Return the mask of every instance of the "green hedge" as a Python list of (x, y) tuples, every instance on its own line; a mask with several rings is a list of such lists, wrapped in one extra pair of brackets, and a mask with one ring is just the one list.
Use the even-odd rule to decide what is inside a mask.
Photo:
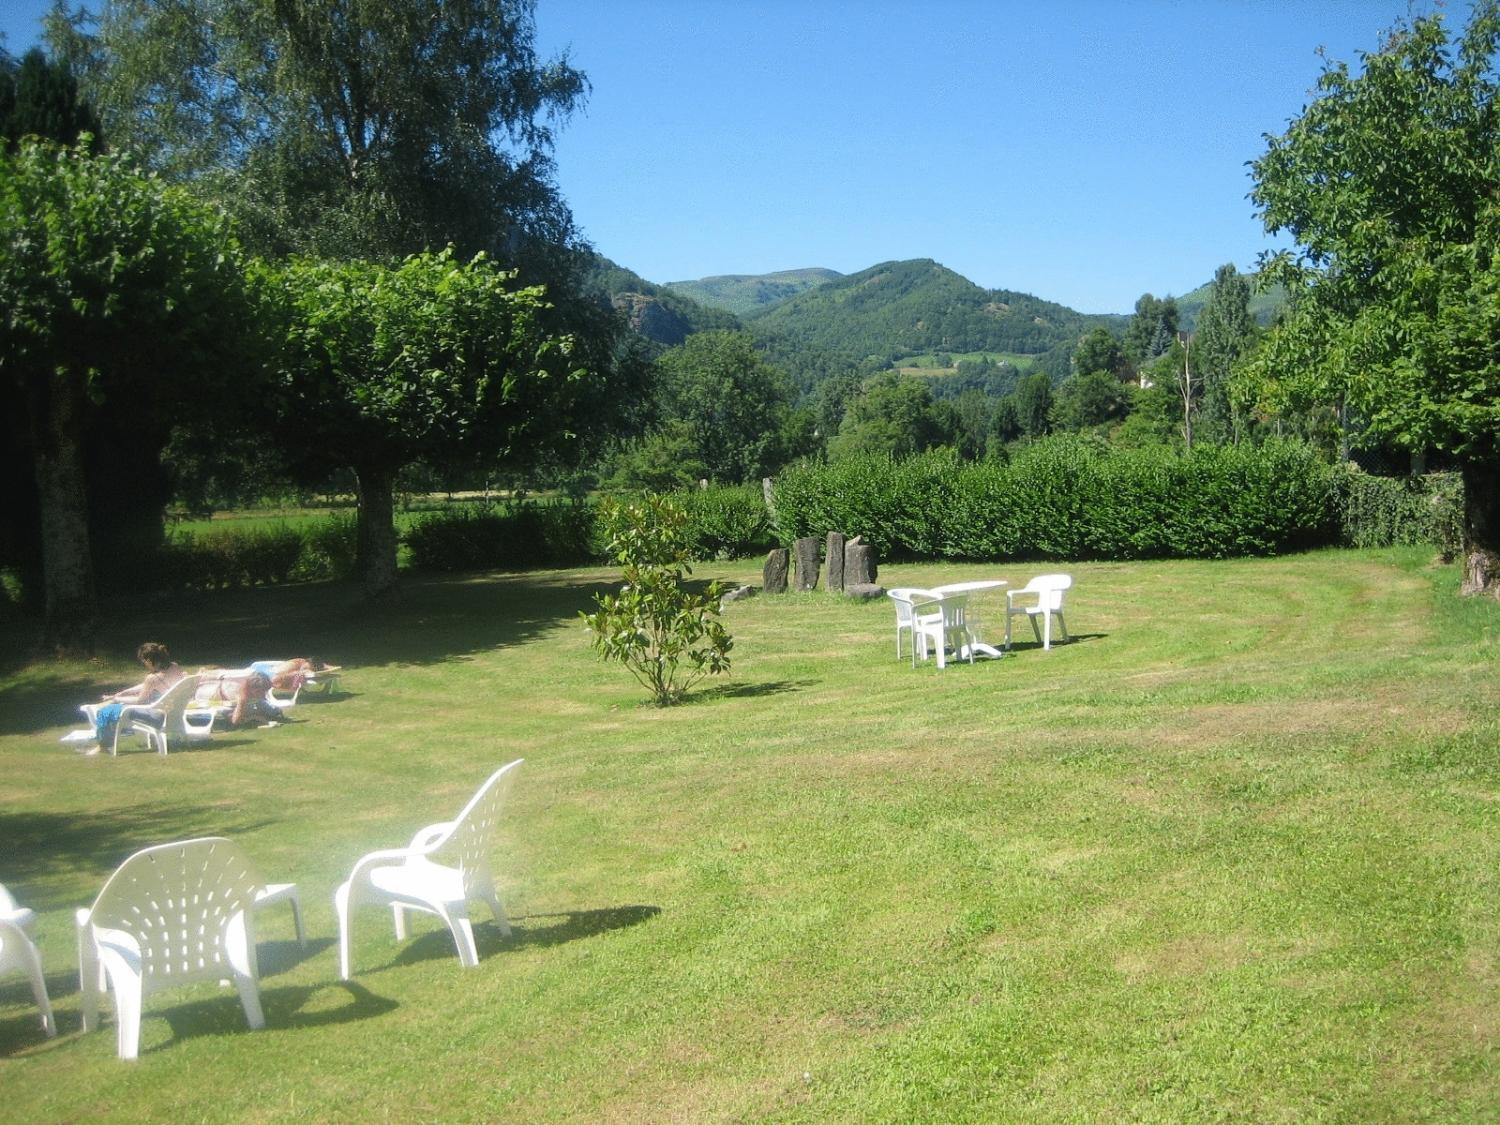
[(157, 550), (153, 581), (158, 588), (181, 590), (215, 590), (303, 581), (347, 578), (354, 570), (355, 524), (353, 516), (334, 516), (299, 526), (290, 525), (246, 531), (228, 529), (199, 534), (176, 533)]
[(1117, 449), (1089, 438), (1059, 437), (1025, 446), (1009, 463), (962, 464), (946, 451), (898, 461), (882, 457), (853, 458), (824, 465), (802, 464), (782, 474), (774, 488), (777, 528), (783, 541), (838, 530), (863, 536), (884, 558), (1023, 559), (1116, 559), (1263, 555), (1338, 541), (1337, 475), (1309, 446), (1278, 441), (1259, 446), (1203, 447), (1187, 455), (1165, 449)]
[(416, 519), (404, 537), (415, 569), (446, 572), (501, 568), (506, 569), (581, 565), (600, 557), (593, 507), (566, 501), (554, 502), (526, 501), (501, 507), (466, 507), (447, 510)]
[(1338, 480), (1338, 503), (1343, 544), (1359, 547), (1436, 544), (1448, 558), (1458, 555), (1462, 541), (1463, 497), (1461, 479), (1457, 473), (1434, 473), (1418, 478), (1391, 478), (1371, 476), (1350, 465)]

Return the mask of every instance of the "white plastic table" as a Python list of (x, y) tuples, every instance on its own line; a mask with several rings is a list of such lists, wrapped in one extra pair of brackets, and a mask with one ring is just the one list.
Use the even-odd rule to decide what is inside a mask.
[[(996, 659), (1003, 657), (1003, 651), (979, 640), (979, 631), (980, 619), (974, 602), (969, 600), (966, 613), (966, 628), (969, 638), (968, 647), (975, 653)], [(931, 588), (932, 592), (944, 595), (955, 594), (968, 595), (983, 591), (1002, 588), (1009, 584), (1004, 580), (975, 580), (965, 582), (953, 583)]]

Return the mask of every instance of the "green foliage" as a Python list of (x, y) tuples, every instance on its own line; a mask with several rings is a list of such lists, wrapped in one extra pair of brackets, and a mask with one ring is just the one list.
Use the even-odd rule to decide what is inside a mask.
[(742, 332), (713, 331), (696, 333), (679, 346), (664, 353), (659, 361), (661, 408), (666, 418), (681, 421), (692, 438), (692, 459), (706, 466), (708, 477), (720, 483), (739, 483), (760, 478), (781, 465), (780, 437), (793, 401), (792, 387), (784, 374), (761, 358), (750, 336)]
[(692, 489), (676, 494), (673, 498), (683, 509), (686, 515), (685, 539), (689, 557), (700, 560), (744, 558), (765, 552), (776, 545), (776, 538), (761, 486), (748, 485), (739, 487), (711, 487), (707, 489)]
[(648, 690), (657, 707), (679, 703), (685, 692), (702, 677), (729, 671), (732, 640), (718, 619), (722, 590), (716, 582), (700, 592), (691, 591), (682, 580), (690, 573), (687, 513), (668, 497), (650, 496), (629, 502), (604, 501), (601, 507), (609, 554), (622, 568), (622, 588), (617, 595), (596, 595), (596, 613), (582, 615), (595, 650), (604, 660), (622, 663)]
[(1117, 377), (1123, 374), (1126, 368), (1126, 357), (1120, 342), (1107, 329), (1100, 327), (1092, 330), (1079, 341), (1073, 353), (1072, 366), (1075, 375), (1088, 375), (1102, 372)]
[(250, 530), (227, 529), (198, 534), (178, 532), (152, 554), (151, 564), (135, 576), (131, 588), (135, 590), (214, 591), (247, 587), (281, 585), (291, 582), (343, 579), (353, 570), (353, 521), (347, 517), (333, 516), (296, 526), (286, 525)]
[(1164, 353), (1175, 339), (1179, 328), (1179, 314), (1177, 305), (1173, 297), (1159, 299), (1147, 292), (1137, 300), (1134, 314), (1127, 326), (1124, 334), (1123, 351), (1129, 362), (1138, 366)]
[(101, 129), (97, 116), (89, 105), (80, 98), (76, 81), (66, 60), (50, 61), (40, 48), (31, 48), (13, 69), (0, 54), (0, 139), (13, 149), (24, 136), (34, 136), (74, 147), (85, 133), (93, 138), (89, 147), (95, 154), (102, 149)]
[(575, 566), (597, 560), (600, 556), (594, 510), (588, 505), (562, 501), (546, 503), (527, 500), (504, 507), (467, 507), (451, 509), (417, 518), (404, 536), (413, 568), (436, 572)]
[(1495, 57), (1500, 37), (1500, 8), (1488, 0), (1476, 5), (1465, 33), (1452, 44), (1438, 14), (1398, 25), (1356, 75), (1345, 63), (1326, 61), (1315, 99), (1254, 165), (1253, 197), (1268, 230), (1290, 233), (1299, 249), (1269, 258), (1263, 270), (1297, 296), (1250, 371), (1251, 391), (1271, 410), (1289, 410), (1325, 402), (1345, 402), (1363, 417), (1373, 434), (1413, 449), (1438, 448), (1467, 459), (1492, 460), (1500, 448), (1500, 365), (1495, 358), (1500, 332), (1500, 283), (1492, 256), (1500, 226), (1494, 154), (1500, 146)]
[(1051, 425), (1055, 429), (1077, 431), (1106, 426), (1124, 419), (1130, 409), (1131, 401), (1129, 390), (1114, 373), (1102, 368), (1069, 378), (1059, 387), (1050, 412)]
[(1020, 379), (1013, 396), (1016, 419), (1023, 434), (1030, 437), (1039, 437), (1047, 433), (1050, 427), (1050, 419), (1054, 396), (1052, 380), (1048, 375), (1038, 372)]
[(1234, 407), (1230, 393), (1231, 371), (1254, 346), (1258, 330), (1250, 312), (1251, 293), (1249, 283), (1232, 264), (1225, 264), (1217, 270), (1201, 315), (1193, 342), (1193, 360), (1203, 384), (1200, 424), (1200, 435), (1208, 440), (1227, 441), (1243, 430), (1243, 421)]
[(1337, 534), (1334, 471), (1302, 443), (1270, 442), (1262, 446), (1204, 447), (1187, 454), (1163, 448), (1119, 449), (1092, 438), (1058, 437), (1022, 446), (1008, 463), (963, 464), (945, 452), (907, 459), (864, 457), (822, 466), (803, 464), (779, 476), (774, 491), (777, 525), (783, 541), (833, 530), (862, 535), (886, 558), (1050, 559), (1208, 557), (1271, 554), (1335, 541)]
[(1454, 557), (1462, 545), (1462, 485), (1455, 474), (1431, 474), (1417, 478), (1392, 478), (1372, 476), (1350, 464), (1337, 479), (1337, 498), (1343, 544), (1356, 547), (1376, 547), (1435, 544), (1446, 557)]
[(237, 213), (258, 251), (387, 259), (453, 243), (464, 256), (567, 241), (572, 221), (551, 180), (553, 128), (583, 103), (588, 81), (563, 58), (541, 60), (536, 53), (532, 0), (408, 0), (399, 4), (303, 0), (295, 5), (268, 0), (113, 0), (99, 11), (97, 34), (57, 36), (87, 74), (86, 92), (102, 111), (110, 137), (143, 153), (165, 174), (196, 182)]
[(845, 413), (837, 435), (829, 444), (829, 456), (835, 459), (870, 454), (903, 457), (951, 442), (957, 429), (957, 417), (947, 404), (935, 404), (926, 382), (894, 372), (884, 372), (869, 380), (847, 402)]

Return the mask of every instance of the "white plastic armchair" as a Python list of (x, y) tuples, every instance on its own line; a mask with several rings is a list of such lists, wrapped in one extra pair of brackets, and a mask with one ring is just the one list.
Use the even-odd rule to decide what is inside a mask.
[(48, 996), (39, 953), (31, 939), (29, 932), (35, 917), (33, 911), (18, 906), (3, 885), (0, 885), (0, 973), (18, 969), (27, 976), (39, 1012), (44, 1033), (49, 1037), (56, 1036), (56, 1024)]
[[(161, 697), (149, 704), (129, 704), (122, 709), (112, 742), (107, 748), (112, 756), (117, 756), (122, 736), (139, 733), (145, 737), (148, 749), (155, 749), (162, 756), (166, 756), (172, 741), (203, 742), (211, 737), (217, 713), (210, 709), (190, 710), (202, 679), (197, 674), (185, 676), (169, 687)], [(86, 704), (81, 707), (91, 726), (95, 725), (95, 716), (101, 704)]]
[(895, 630), (896, 652), (897, 660), (903, 656), (902, 633), (912, 636), (913, 651), (915, 649), (915, 639), (913, 635), (913, 623), (914, 615), (912, 601), (913, 595), (921, 595), (927, 592), (917, 588), (893, 588), (886, 592), (894, 605), (896, 617)]
[[(1051, 633), (1051, 619), (1055, 616), (1061, 629), (1062, 641), (1067, 642), (1069, 638), (1063, 612), (1064, 592), (1072, 586), (1071, 576), (1064, 574), (1048, 574), (1033, 578), (1023, 589), (1007, 591), (1006, 629), (1004, 647), (1008, 650), (1011, 646), (1012, 637), (1011, 626), (1012, 618), (1023, 614), (1030, 620), (1034, 633), (1045, 651), (1050, 649)], [(1043, 624), (1038, 625), (1039, 616)]]
[(916, 591), (912, 601), (913, 609), (914, 657), (927, 658), (929, 645), (935, 648), (937, 667), (942, 670), (946, 665), (946, 649), (951, 648), (956, 657), (965, 657), (972, 665), (974, 656), (967, 620), (967, 594), (961, 593), (944, 594), (933, 591)]
[(241, 850), (226, 838), (211, 837), (153, 846), (131, 855), (110, 877), (91, 908), (76, 912), (84, 1031), (97, 1027), (99, 994), (107, 989), (114, 993), (119, 1058), (137, 1058), (144, 999), (154, 992), (197, 981), (231, 979), (238, 990), (249, 1027), (263, 1028), (252, 921), (253, 909), (265, 885)]
[(361, 903), (392, 906), (396, 940), (406, 939), (406, 910), (417, 910), (439, 916), (452, 933), (462, 967), (474, 967), (479, 963), (467, 905), (475, 898), (488, 906), (503, 936), (511, 933), (487, 859), (510, 786), (524, 759), (518, 759), (493, 772), (454, 820), (431, 825), (418, 832), (406, 848), (381, 850), (366, 855), (357, 862), (349, 878), (335, 891), (335, 907), (339, 928), (340, 974), (345, 981), (351, 978), (352, 913)]

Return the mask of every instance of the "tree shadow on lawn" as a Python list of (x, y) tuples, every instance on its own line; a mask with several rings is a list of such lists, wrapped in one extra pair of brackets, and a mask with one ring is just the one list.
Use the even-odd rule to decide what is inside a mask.
[[(187, 671), (205, 666), (244, 667), (253, 661), (304, 656), (353, 669), (391, 664), (434, 664), (524, 643), (577, 620), (579, 613), (593, 608), (594, 595), (612, 589), (609, 583), (547, 572), (406, 578), (399, 599), (387, 605), (371, 605), (353, 585), (324, 583), (106, 602), (97, 647), (105, 661), (134, 666), (134, 651), (143, 640), (163, 641)], [(58, 677), (34, 676), (17, 683), (0, 683), (0, 735), (34, 733), (80, 719), (78, 705), (120, 687), (116, 673), (105, 673), (101, 662), (100, 678), (92, 679), (76, 665), (60, 666)], [(35, 656), (37, 621), (0, 624), (0, 681), (17, 675)], [(311, 694), (307, 699), (331, 703), (351, 695), (342, 691), (327, 700)]]
[(152, 843), (208, 836), (237, 836), (271, 826), (275, 820), (234, 818), (223, 808), (204, 805), (144, 803), (105, 813), (81, 813), (0, 812), (0, 857), (4, 857), (5, 884), (18, 901), (38, 912), (84, 906), (88, 902), (51, 899), (40, 888), (75, 882), (63, 876), (77, 876), (93, 887), (88, 896), (90, 902), (111, 873), (129, 856)]
[[(499, 953), (525, 948), (546, 948), (631, 927), (650, 920), (661, 913), (661, 908), (653, 905), (629, 905), (616, 907), (543, 914), (533, 914), (511, 919), (512, 936), (506, 939), (492, 922), (474, 925), (475, 944), (480, 960)], [(456, 950), (451, 933), (443, 926), (411, 940), (388, 964), (373, 971), (444, 958), (456, 959)], [(560, 919), (549, 924), (530, 924), (542, 919)]]

